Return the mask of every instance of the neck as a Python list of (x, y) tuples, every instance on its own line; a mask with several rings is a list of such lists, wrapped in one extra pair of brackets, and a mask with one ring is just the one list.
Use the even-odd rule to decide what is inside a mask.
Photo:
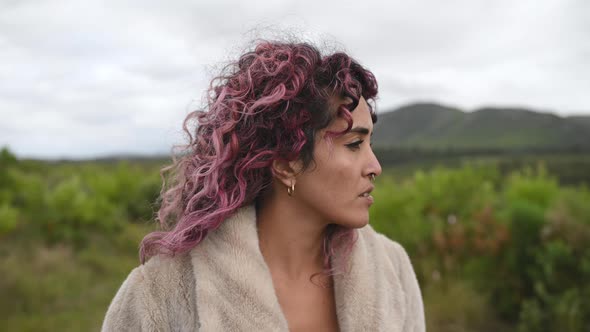
[(257, 224), (260, 248), (263, 256), (272, 274), (293, 280), (309, 279), (310, 276), (323, 270), (323, 247), (324, 233), (327, 225), (308, 216), (302, 215), (301, 211), (288, 199), (279, 199), (271, 197), (267, 197), (257, 210)]

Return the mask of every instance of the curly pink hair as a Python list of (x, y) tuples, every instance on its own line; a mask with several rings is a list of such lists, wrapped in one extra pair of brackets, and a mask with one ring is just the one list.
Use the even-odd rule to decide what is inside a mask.
[[(238, 61), (227, 66), (221, 75), (212, 80), (208, 93), (207, 109), (189, 113), (182, 127), (189, 137), (189, 142), (173, 160), (173, 164), (162, 169), (163, 185), (160, 197), (162, 204), (156, 216), (164, 231), (152, 232), (142, 240), (140, 252), (141, 262), (158, 253), (171, 255), (188, 251), (198, 245), (210, 231), (216, 228), (239, 208), (254, 203), (272, 183), (271, 163), (275, 160), (302, 160), (305, 169), (313, 162), (313, 150), (316, 133), (327, 126), (338, 116), (345, 118), (349, 125), (345, 132), (329, 134), (340, 136), (352, 127), (351, 111), (357, 106), (361, 96), (368, 101), (373, 120), (376, 123), (376, 115), (371, 104), (377, 94), (377, 83), (373, 74), (343, 52), (324, 56), (313, 46), (306, 43), (294, 43), (262, 41), (257, 44), (254, 50), (243, 54)], [(326, 268), (337, 250), (344, 250), (347, 256), (355, 240), (356, 231), (330, 224), (324, 239), (324, 260)], [(334, 105), (334, 97), (351, 99), (352, 103), (338, 106)]]

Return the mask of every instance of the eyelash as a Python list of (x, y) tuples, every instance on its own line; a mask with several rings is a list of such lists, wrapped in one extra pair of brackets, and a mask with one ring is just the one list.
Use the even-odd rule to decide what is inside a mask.
[(365, 141), (363, 140), (359, 140), (354, 142), (353, 142), (346, 145), (348, 148), (354, 151), (360, 149), (360, 145)]

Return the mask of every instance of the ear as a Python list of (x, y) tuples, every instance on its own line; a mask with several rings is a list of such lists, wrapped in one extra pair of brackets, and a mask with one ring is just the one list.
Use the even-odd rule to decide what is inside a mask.
[(295, 184), (296, 176), (300, 173), (303, 168), (302, 162), (298, 160), (296, 161), (274, 160), (271, 167), (274, 177), (281, 182), (287, 187), (289, 187), (293, 184)]

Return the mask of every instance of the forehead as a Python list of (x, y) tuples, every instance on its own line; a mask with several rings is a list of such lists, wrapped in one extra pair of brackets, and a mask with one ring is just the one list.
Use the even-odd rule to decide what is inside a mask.
[(372, 117), (371, 116), (370, 109), (365, 99), (361, 97), (357, 106), (353, 111), (352, 114), (353, 123), (353, 127), (358, 126), (362, 126), (369, 129), (373, 127)]
[[(371, 117), (370, 109), (365, 99), (361, 97), (357, 106), (351, 113), (351, 117), (353, 122), (352, 128), (359, 127), (363, 127), (372, 130), (373, 126), (372, 115)], [(348, 126), (347, 121), (341, 117), (336, 117), (332, 124), (328, 126), (327, 130), (338, 130), (336, 131), (345, 130)], [(350, 102), (349, 100), (342, 100), (337, 106)]]

